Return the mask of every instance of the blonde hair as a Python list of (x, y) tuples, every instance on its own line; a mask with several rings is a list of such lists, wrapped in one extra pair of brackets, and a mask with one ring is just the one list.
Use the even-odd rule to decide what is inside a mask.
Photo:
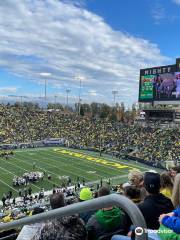
[(173, 190), (172, 197), (172, 201), (175, 208), (179, 206), (180, 204), (180, 174), (177, 174), (175, 178)]
[(143, 179), (143, 174), (139, 169), (133, 168), (135, 169), (130, 170), (128, 176), (129, 181), (131, 181), (135, 179), (136, 178), (144, 180)]

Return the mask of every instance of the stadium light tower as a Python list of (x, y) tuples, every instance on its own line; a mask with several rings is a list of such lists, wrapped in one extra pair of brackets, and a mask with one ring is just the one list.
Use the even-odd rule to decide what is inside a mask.
[(114, 100), (114, 105), (115, 107), (116, 100), (116, 96), (118, 93), (118, 91), (117, 90), (113, 90), (112, 92)]
[(70, 89), (66, 89), (66, 96), (67, 108), (68, 106), (69, 94), (71, 91)]
[(80, 108), (81, 102), (82, 98), (81, 100), (81, 94), (82, 82), (84, 79), (84, 77), (82, 76), (76, 76), (75, 79), (78, 80), (79, 80), (79, 94), (78, 107), (78, 113), (80, 116)]
[(41, 71), (40, 76), (44, 78), (44, 96), (45, 104), (46, 106), (47, 96), (47, 80), (51, 75), (51, 73), (47, 72), (42, 72)]

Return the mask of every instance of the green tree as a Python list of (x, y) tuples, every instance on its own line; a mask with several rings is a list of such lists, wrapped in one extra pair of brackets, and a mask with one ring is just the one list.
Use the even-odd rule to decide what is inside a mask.
[(109, 118), (111, 121), (117, 121), (117, 107), (113, 107), (112, 106), (111, 111)]
[(91, 105), (92, 116), (94, 117), (95, 116), (99, 116), (100, 114), (100, 104), (95, 102), (91, 103), (90, 107)]
[(91, 106), (89, 104), (85, 103), (81, 105), (83, 107), (84, 113), (91, 113)]
[(100, 118), (107, 118), (109, 115), (111, 110), (110, 106), (104, 103), (101, 105), (100, 114)]

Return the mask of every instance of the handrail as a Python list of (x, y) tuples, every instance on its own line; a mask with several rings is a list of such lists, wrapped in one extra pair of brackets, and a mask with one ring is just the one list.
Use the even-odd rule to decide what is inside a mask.
[(1, 237), (0, 236), (0, 240), (9, 240), (16, 239), (18, 235), (18, 233), (14, 233), (7, 236)]
[(4, 223), (0, 224), (0, 231), (4, 230), (13, 229), (22, 226), (26, 224), (30, 224), (34, 223), (61, 216), (61, 217), (66, 216), (71, 216), (71, 215), (98, 209), (112, 206), (116, 206), (121, 208), (122, 209), (128, 214), (131, 219), (134, 226), (136, 227), (140, 227), (144, 230), (141, 235), (136, 235), (136, 240), (147, 240), (146, 225), (144, 218), (140, 210), (139, 209), (132, 201), (125, 197), (121, 195), (117, 194), (112, 194), (110, 195), (82, 202), (77, 203), (60, 208), (48, 211), (48, 212), (43, 213), (29, 217), (24, 218), (7, 223)]

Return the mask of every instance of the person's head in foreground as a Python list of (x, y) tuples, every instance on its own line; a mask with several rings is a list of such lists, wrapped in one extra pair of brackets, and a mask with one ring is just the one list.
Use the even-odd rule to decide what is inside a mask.
[(141, 200), (140, 195), (140, 189), (135, 186), (128, 186), (124, 188), (124, 196), (125, 196), (130, 199), (135, 203), (140, 203)]
[(62, 207), (66, 206), (65, 205), (64, 194), (59, 192), (60, 193), (56, 193), (50, 196), (50, 204), (52, 209), (56, 209)]
[(161, 184), (161, 188), (168, 188), (166, 187), (170, 188), (173, 188), (173, 185), (172, 180), (168, 172), (162, 172), (160, 176)]
[[(76, 214), (72, 216), (63, 217), (59, 216), (49, 221), (45, 224), (40, 233), (40, 235), (37, 235), (34, 240), (86, 240), (87, 235), (84, 223)], [(65, 206), (64, 194), (62, 193), (57, 193), (52, 195), (51, 194), (50, 200), (51, 208), (54, 209), (60, 208)]]
[(141, 186), (142, 188), (143, 182), (143, 173), (138, 169), (134, 169), (130, 170), (130, 171), (128, 175), (129, 183), (130, 181), (131, 185), (133, 185), (140, 188)]
[(145, 188), (149, 195), (150, 194), (159, 194), (161, 185), (160, 182), (160, 177), (159, 173), (151, 172), (146, 172), (144, 176), (144, 186)]
[(87, 238), (87, 234), (85, 226), (82, 220), (76, 216), (70, 216), (68, 217), (63, 217), (57, 221), (55, 221), (44, 227), (41, 232), (41, 236), (40, 236), (39, 240), (86, 240)]
[(171, 178), (168, 172), (163, 172), (163, 174), (162, 172), (160, 176), (161, 184), (161, 188), (160, 192), (163, 194), (167, 197), (171, 198), (172, 197), (173, 183)]
[(110, 190), (109, 186), (103, 186), (99, 189), (98, 193), (98, 197), (101, 197), (106, 196), (110, 194)]
[(91, 190), (89, 189), (91, 188), (86, 187), (84, 188), (82, 188), (79, 195), (79, 201), (83, 201), (90, 200), (93, 198), (93, 194)]
[[(118, 230), (122, 229), (122, 222), (123, 216), (124, 216), (122, 211), (120, 208), (112, 206), (104, 208), (103, 208), (97, 211), (89, 220), (86, 226), (88, 233), (88, 240), (95, 240), (100, 239), (100, 237), (110, 233), (116, 232)], [(98, 197), (104, 197), (109, 195), (110, 193), (110, 191), (109, 186), (103, 186), (99, 189), (98, 193)]]

